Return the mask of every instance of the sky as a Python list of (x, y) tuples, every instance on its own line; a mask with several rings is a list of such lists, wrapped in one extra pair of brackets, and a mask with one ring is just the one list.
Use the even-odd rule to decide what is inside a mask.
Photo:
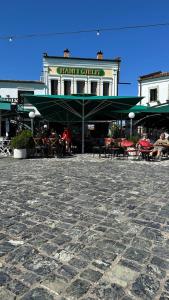
[[(124, 95), (129, 96), (138, 94), (137, 81), (139, 76), (158, 71), (169, 72), (169, 26), (134, 29), (102, 31), (102, 28), (124, 27), (129, 26), (165, 23), (169, 23), (169, 0), (87, 0), (83, 1), (79, 0), (50, 0), (46, 1), (42, 0), (7, 0), (1, 2), (0, 33), (0, 79), (39, 80), (42, 69), (42, 61), (43, 53), (46, 52), (52, 56), (62, 56), (65, 48), (69, 49), (72, 57), (96, 58), (96, 53), (100, 50), (102, 51), (105, 59), (112, 59), (116, 57), (121, 57), (121, 62), (120, 83), (128, 82), (128, 85), (120, 84), (119, 89), (119, 95)], [(6, 36), (14, 36), (34, 34), (88, 30), (100, 29), (99, 37), (95, 32), (75, 34), (59, 34), (44, 37), (40, 37), (17, 39), (13, 38), (12, 42), (7, 39), (2, 38)]]

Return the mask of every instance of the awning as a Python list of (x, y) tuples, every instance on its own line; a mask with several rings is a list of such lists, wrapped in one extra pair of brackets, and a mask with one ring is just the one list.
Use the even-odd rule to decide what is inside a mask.
[(148, 106), (138, 105), (133, 106), (132, 108), (125, 110), (119, 110), (116, 112), (124, 114), (129, 114), (131, 112), (138, 113), (147, 112), (149, 108)]
[(120, 113), (127, 114), (131, 112), (133, 112), (137, 114), (138, 113), (169, 113), (169, 104), (163, 104), (161, 105), (155, 106), (149, 107), (151, 106), (136, 105), (129, 109), (125, 110), (119, 110), (116, 112)]
[(34, 106), (35, 106), (44, 118), (50, 121), (61, 122), (69, 121), (70, 122), (81, 122), (83, 116), (85, 121), (96, 120), (109, 120), (113, 119), (113, 112), (120, 110), (129, 109), (134, 106), (142, 99), (141, 97), (113, 96), (105, 96), (73, 95), (69, 96), (55, 95), (26, 95), (25, 93), (24, 97)]
[(35, 106), (44, 118), (50, 121), (59, 122), (82, 122), (82, 154), (84, 151), (84, 122), (90, 121), (109, 120), (113, 120), (113, 114), (118, 110), (123, 109), (129, 109), (137, 104), (143, 97), (125, 96), (95, 96), (78, 94), (76, 95), (36, 95), (24, 94), (23, 97), (30, 103)]

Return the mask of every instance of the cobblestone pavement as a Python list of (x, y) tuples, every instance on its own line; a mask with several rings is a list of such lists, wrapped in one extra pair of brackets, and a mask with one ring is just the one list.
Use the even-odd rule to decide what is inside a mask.
[(139, 162), (99, 158), (88, 155), (78, 156), (65, 159), (47, 159), (15, 160), (11, 158), (0, 158), (0, 210), (1, 214), (0, 225), (0, 300), (7, 300), (21, 299), (26, 300), (72, 300), (76, 299), (91, 300), (106, 300), (157, 299), (164, 300), (169, 299), (169, 185), (168, 177), (169, 161), (155, 162)]

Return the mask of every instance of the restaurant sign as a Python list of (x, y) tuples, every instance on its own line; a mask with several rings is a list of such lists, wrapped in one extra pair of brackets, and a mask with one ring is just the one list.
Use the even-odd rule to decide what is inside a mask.
[(99, 69), (83, 68), (79, 68), (63, 67), (58, 67), (57, 69), (57, 73), (60, 74), (64, 74), (77, 75), (94, 76), (104, 76), (105, 74), (104, 70), (103, 69)]

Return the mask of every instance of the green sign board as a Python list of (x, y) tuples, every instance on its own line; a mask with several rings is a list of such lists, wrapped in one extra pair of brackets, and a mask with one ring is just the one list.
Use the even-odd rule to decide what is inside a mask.
[(85, 68), (81, 68), (65, 67), (58, 67), (57, 69), (57, 73), (60, 74), (64, 74), (77, 75), (94, 76), (104, 76), (105, 74), (104, 70), (102, 69), (97, 69)]
[(0, 110), (11, 110), (11, 103), (4, 102), (0, 101)]

